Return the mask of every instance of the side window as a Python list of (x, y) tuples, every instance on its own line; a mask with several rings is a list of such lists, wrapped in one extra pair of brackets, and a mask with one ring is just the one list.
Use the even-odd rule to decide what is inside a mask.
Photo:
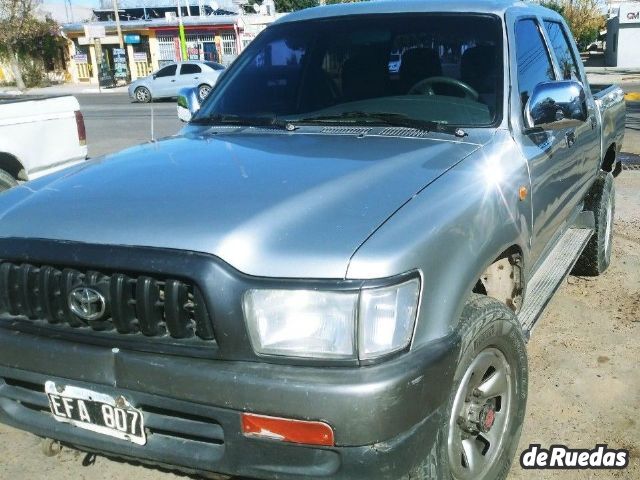
[(565, 31), (560, 23), (551, 21), (545, 21), (544, 23), (552, 48), (554, 52), (564, 80), (576, 80), (582, 82), (578, 66), (569, 44)]
[(537, 84), (555, 80), (554, 70), (542, 36), (536, 21), (532, 19), (525, 19), (517, 21), (515, 32), (518, 81), (518, 88), (523, 107)]
[(201, 67), (195, 64), (184, 64), (181, 66), (180, 75), (194, 74), (201, 73)]
[(173, 64), (174, 65), (169, 65), (159, 70), (156, 74), (156, 78), (172, 76), (176, 75), (175, 74), (177, 69), (177, 65)]

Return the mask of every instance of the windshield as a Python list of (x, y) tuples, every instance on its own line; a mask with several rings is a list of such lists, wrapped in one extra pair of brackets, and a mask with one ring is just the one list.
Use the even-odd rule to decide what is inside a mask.
[(343, 17), (321, 20), (278, 24), (268, 28), (252, 42), (223, 77), (194, 118), (195, 122), (218, 118), (268, 118), (277, 121), (308, 123), (388, 123), (401, 118), (404, 125), (413, 120), (421, 123), (467, 126), (487, 126), (499, 120), (502, 82), (502, 41), (501, 24), (497, 17), (488, 15), (432, 14), (393, 14)]

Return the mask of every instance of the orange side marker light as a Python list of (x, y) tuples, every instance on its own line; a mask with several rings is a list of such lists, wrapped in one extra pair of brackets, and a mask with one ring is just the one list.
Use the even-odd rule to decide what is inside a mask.
[(259, 415), (246, 413), (241, 414), (241, 426), (243, 434), (247, 436), (301, 444), (327, 446), (334, 446), (334, 433), (331, 426), (323, 422), (315, 421), (306, 421)]

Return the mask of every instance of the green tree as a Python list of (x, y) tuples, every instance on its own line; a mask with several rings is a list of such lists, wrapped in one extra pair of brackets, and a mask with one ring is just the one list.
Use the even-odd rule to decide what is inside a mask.
[(29, 61), (33, 65), (33, 59), (51, 53), (55, 44), (58, 27), (56, 23), (51, 20), (42, 20), (36, 17), (35, 13), (40, 0), (0, 0), (0, 56), (8, 60), (18, 88), (22, 90), (26, 88), (23, 76), (22, 65)]
[(307, 8), (318, 6), (319, 4), (318, 0), (275, 0), (276, 10), (279, 12), (286, 12), (300, 10)]
[(601, 12), (597, 0), (542, 0), (540, 4), (555, 11), (562, 15), (567, 23), (580, 49), (584, 49), (590, 43), (596, 39), (600, 30), (605, 25), (605, 17)]

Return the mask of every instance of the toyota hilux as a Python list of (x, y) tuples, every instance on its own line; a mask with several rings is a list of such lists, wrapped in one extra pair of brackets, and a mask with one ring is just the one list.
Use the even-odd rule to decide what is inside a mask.
[[(455, 2), (410, 0), (324, 6), (287, 15), (264, 30), (221, 77), (201, 106), (195, 92), (182, 92), (178, 100), (180, 116), (188, 122), (178, 135), (100, 158), (14, 188), (0, 196), (0, 421), (80, 450), (206, 475), (214, 473), (263, 479), (493, 479), (507, 476), (524, 421), (528, 387), (526, 343), (546, 304), (567, 274), (599, 275), (611, 259), (614, 206), (614, 174), (618, 174), (625, 104), (618, 86), (589, 86), (572, 34), (559, 14), (533, 4), (485, 0)], [(390, 71), (390, 55), (403, 52), (398, 71)]]

